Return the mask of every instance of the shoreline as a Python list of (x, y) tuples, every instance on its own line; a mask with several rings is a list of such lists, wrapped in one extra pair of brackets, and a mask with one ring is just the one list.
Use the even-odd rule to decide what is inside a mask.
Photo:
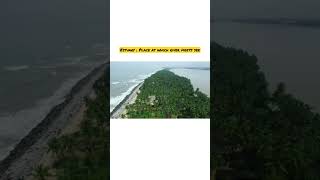
[[(168, 70), (171, 72), (172, 72), (178, 76), (184, 77), (190, 80), (191, 83), (193, 87), (194, 91), (198, 88), (199, 88), (199, 90), (210, 98), (210, 73), (210, 69), (204, 68), (173, 68)], [(199, 75), (198, 77), (193, 74), (193, 72), (178, 72), (175, 70), (180, 70), (189, 71), (189, 70), (193, 71), (194, 70), (204, 72), (208, 72), (209, 74), (205, 76), (199, 80)], [(204, 82), (205, 80), (206, 82), (206, 83)], [(209, 78), (209, 79), (205, 79), (208, 78)]]
[(144, 81), (135, 86), (131, 92), (114, 108), (110, 114), (110, 118), (113, 119), (118, 119), (122, 117), (120, 116), (124, 113), (125, 109), (126, 106), (132, 103), (132, 101), (136, 98), (138, 94), (137, 94), (140, 89), (142, 86), (144, 82)]
[[(133, 88), (133, 89), (110, 113), (110, 118), (113, 119), (121, 119), (121, 115), (126, 111), (125, 107), (133, 102), (131, 101), (136, 99), (137, 93), (143, 84), (144, 83), (144, 79), (143, 82), (140, 83)], [(177, 69), (196, 70), (206, 71), (210, 70), (210, 68), (202, 67), (179, 67), (181, 68), (167, 67), (169, 68), (164, 68), (162, 69), (167, 69), (172, 72), (171, 70)], [(210, 97), (210, 93), (204, 93), (209, 97)], [(159, 70), (151, 74), (154, 74), (160, 70)], [(184, 77), (190, 79), (189, 77), (181, 76)], [(194, 83), (193, 85), (192, 83), (193, 87), (195, 87)], [(175, 75), (182, 76), (177, 74)]]
[(32, 170), (39, 161), (43, 155), (47, 152), (47, 142), (51, 139), (59, 134), (71, 120), (72, 116), (76, 114), (84, 104), (84, 98), (89, 95), (93, 91), (92, 87), (94, 82), (101, 77), (106, 70), (108, 63), (104, 63), (97, 66), (92, 70), (85, 76), (74, 85), (69, 92), (65, 97), (63, 102), (53, 107), (43, 120), (38, 123), (26, 136), (21, 139), (19, 143), (15, 145), (14, 149), (10, 151), (9, 155), (0, 161), (0, 179), (8, 179), (12, 178), (17, 179), (21, 177), (25, 177), (31, 174)]

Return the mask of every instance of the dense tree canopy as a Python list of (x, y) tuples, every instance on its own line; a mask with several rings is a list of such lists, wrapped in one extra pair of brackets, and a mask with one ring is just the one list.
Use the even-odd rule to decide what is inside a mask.
[[(285, 180), (320, 180), (320, 124), (319, 114), (313, 112), (310, 107), (287, 92), (283, 82), (271, 93), (268, 89), (267, 82), (257, 63), (257, 58), (241, 50), (223, 47), (217, 44), (212, 44), (212, 55), (211, 59), (212, 65), (211, 122), (211, 156), (212, 178), (216, 180), (238, 179)], [(58, 179), (107, 179), (109, 175), (109, 152), (108, 113), (107, 102), (108, 94), (105, 90), (108, 77), (104, 77), (94, 85), (97, 95), (96, 100), (87, 100), (88, 108), (80, 130), (73, 134), (62, 136), (52, 140), (49, 144), (50, 151), (54, 154), (55, 160), (53, 167), (54, 173), (49, 172), (46, 167), (39, 166), (34, 173), (34, 177), (40, 179), (53, 175)], [(209, 98), (198, 90), (194, 90), (189, 79), (178, 76), (167, 70), (163, 70), (146, 79), (134, 104), (130, 105), (127, 110), (128, 117), (150, 118), (209, 117)]]
[(212, 156), (211, 162), (213, 170), (212, 176), (216, 179), (256, 179), (277, 180), (320, 179), (320, 174), (317, 170), (320, 166), (320, 147), (319, 136), (320, 120), (318, 114), (314, 113), (310, 107), (285, 91), (285, 86), (282, 82), (273, 93), (269, 93), (267, 87), (267, 83), (257, 64), (257, 58), (243, 51), (232, 48), (226, 48), (214, 43), (212, 46), (212, 88), (213, 91), (212, 96), (211, 150)]
[(194, 90), (190, 80), (184, 77), (179, 76), (168, 70), (161, 70), (154, 74), (150, 77), (145, 80), (142, 87), (141, 87), (136, 100), (135, 103), (127, 106), (127, 114), (126, 114), (128, 118), (208, 118), (210, 110), (210, 104), (209, 97), (203, 93), (199, 91), (199, 89)]
[[(54, 172), (49, 175), (59, 180), (100, 180), (109, 178), (109, 162), (110, 158), (109, 147), (109, 130), (108, 108), (108, 104), (106, 100), (108, 98), (107, 87), (107, 73), (97, 81), (94, 86), (96, 97), (95, 99), (86, 99), (87, 108), (79, 131), (54, 138), (48, 143), (49, 151), (53, 156), (54, 160), (54, 164), (50, 167), (50, 171)], [(34, 177), (41, 178), (45, 175), (47, 176), (48, 167), (43, 167), (40, 165), (41, 168), (36, 169)]]

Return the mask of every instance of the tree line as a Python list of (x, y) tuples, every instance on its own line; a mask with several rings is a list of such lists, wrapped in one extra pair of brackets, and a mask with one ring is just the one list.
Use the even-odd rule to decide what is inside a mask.
[(34, 179), (41, 180), (49, 179), (53, 178), (59, 180), (96, 180), (109, 179), (110, 160), (109, 145), (109, 120), (108, 104), (107, 100), (109, 96), (107, 89), (108, 73), (106, 73), (97, 81), (96, 81), (93, 88), (97, 97), (93, 99), (86, 98), (86, 110), (82, 121), (80, 125), (80, 130), (73, 133), (60, 136), (53, 138), (48, 144), (48, 153), (52, 154), (53, 162), (52, 166), (48, 167), (40, 164), (34, 171), (33, 174)]
[(320, 167), (320, 123), (319, 114), (315, 113), (310, 106), (295, 97), (286, 91), (286, 87), (284, 83), (280, 83), (274, 91), (268, 90), (268, 84), (263, 73), (257, 64), (257, 58), (242, 50), (223, 46), (213, 43), (211, 47), (212, 52), (211, 61), (213, 70), (211, 74), (212, 83), (211, 114), (211, 156), (212, 178), (217, 180), (232, 179), (251, 179), (274, 180), (315, 180), (320, 179), (320, 173), (318, 170)]
[(164, 69), (157, 72), (145, 80), (142, 86), (139, 91), (136, 99), (134, 103), (126, 107), (126, 113), (125, 117), (130, 118), (209, 118), (210, 112), (210, 100), (208, 96), (201, 92), (198, 88), (195, 91), (190, 80), (184, 77), (179, 76), (168, 70)]
[[(212, 90), (210, 99), (198, 90), (194, 90), (189, 80), (166, 70), (161, 71), (146, 79), (137, 98), (136, 102), (128, 107), (128, 117), (137, 117), (175, 118), (184, 117), (209, 117), (209, 101), (211, 101), (211, 157), (212, 179), (219, 180), (257, 179), (266, 180), (320, 180), (320, 137), (320, 119), (319, 114), (315, 113), (311, 107), (287, 92), (285, 84), (280, 83), (274, 91), (268, 90), (268, 84), (263, 73), (257, 63), (257, 57), (242, 50), (223, 46), (213, 43), (211, 47), (211, 68)], [(87, 99), (87, 110), (79, 131), (72, 134), (61, 136), (54, 139), (49, 143), (49, 151), (54, 155), (54, 162), (53, 167), (40, 166), (35, 169), (34, 174), (35, 179), (46, 179), (52, 175), (61, 180), (70, 179), (109, 179), (109, 139), (108, 100), (109, 95), (105, 89), (108, 88), (108, 73), (95, 84), (97, 98), (93, 100)]]

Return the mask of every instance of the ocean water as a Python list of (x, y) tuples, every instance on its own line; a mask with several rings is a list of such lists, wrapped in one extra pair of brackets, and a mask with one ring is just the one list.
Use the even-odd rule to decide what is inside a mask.
[(76, 82), (87, 74), (95, 67), (99, 64), (107, 60), (101, 53), (105, 53), (108, 48), (108, 36), (109, 32), (108, 21), (108, 3), (103, 0), (71, 0), (67, 2), (61, 0), (53, 1), (47, 1), (33, 0), (27, 1), (19, 0), (9, 1), (5, 0), (0, 2), (0, 20), (1, 24), (0, 33), (0, 80), (0, 160), (4, 158), (13, 147), (34, 127), (38, 124), (53, 107), (63, 101), (65, 96)]
[(320, 28), (297, 27), (293, 26), (253, 24), (229, 23), (216, 23), (212, 25), (211, 30), (213, 40), (223, 45), (243, 49), (258, 57), (258, 63), (265, 74), (269, 83), (270, 89), (274, 89), (279, 82), (284, 82), (286, 85), (287, 91), (312, 106), (318, 113), (320, 109), (320, 84), (318, 80), (320, 73), (319, 69), (320, 65), (320, 55), (319, 51), (320, 33)]
[(53, 60), (29, 64), (24, 64), (13, 66), (0, 66), (0, 121), (0, 160), (7, 155), (7, 154), (14, 146), (18, 142), (49, 113), (52, 107), (62, 102), (65, 96), (75, 84), (79, 80), (90, 72), (93, 68), (106, 61), (106, 59), (87, 56), (80, 56), (78, 57), (69, 57), (58, 60)]
[[(145, 79), (160, 70), (168, 67), (173, 68), (179, 68), (177, 69), (172, 69), (173, 72), (176, 71), (178, 75), (185, 76), (191, 79), (192, 82), (194, 82), (202, 76), (204, 77), (202, 83), (196, 83), (195, 85), (207, 90), (203, 90), (209, 92), (210, 87), (210, 71), (205, 72), (205, 70), (194, 70), (180, 69), (186, 67), (209, 67), (209, 63), (189, 62), (111, 62), (110, 67), (110, 113), (135, 87)], [(206, 78), (208, 81), (204, 82)]]

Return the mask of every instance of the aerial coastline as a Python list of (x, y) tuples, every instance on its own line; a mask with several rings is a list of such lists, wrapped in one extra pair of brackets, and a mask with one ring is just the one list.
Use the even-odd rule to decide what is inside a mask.
[(132, 91), (115, 107), (111, 113), (111, 115), (110, 117), (115, 119), (122, 118), (120, 117), (125, 116), (126, 110), (126, 106), (135, 102), (137, 96), (141, 87), (142, 87), (143, 83), (142, 81), (141, 83), (140, 83), (134, 87)]
[(31, 175), (32, 171), (47, 151), (47, 145), (50, 140), (58, 135), (68, 127), (70, 123), (73, 124), (79, 121), (80, 117), (84, 110), (85, 98), (91, 95), (93, 90), (92, 88), (95, 81), (104, 75), (108, 64), (104, 63), (94, 69), (86, 76), (76, 83), (76, 84), (71, 90), (68, 95), (65, 96), (65, 100), (60, 104), (54, 107), (47, 116), (22, 139), (15, 147), (6, 158), (0, 161), (0, 180), (5, 179), (27, 177)]
[[(203, 70), (207, 71), (211, 68), (201, 65), (203, 66), (187, 66), (180, 65), (176, 66), (164, 66), (143, 79), (140, 79), (138, 84), (134, 85), (128, 89), (126, 93), (127, 93), (123, 98), (115, 107), (110, 109), (110, 117), (114, 119), (128, 118), (127, 112), (128, 108), (128, 106), (134, 104), (142, 87), (144, 86), (144, 82), (155, 74), (164, 70), (172, 72), (178, 76), (186, 77), (187, 78), (191, 80), (191, 84), (193, 85), (193, 89), (195, 90), (199, 87), (201, 91), (205, 90), (204, 91), (206, 95), (210, 96), (209, 90), (210, 82), (209, 80), (204, 80), (202, 79), (207, 79), (210, 75), (206, 73), (198, 72), (196, 71), (199, 70)], [(125, 80), (121, 79), (123, 80), (111, 82), (111, 86), (119, 87), (119, 84), (124, 84)], [(202, 81), (201, 86), (199, 86), (199, 81), (201, 81)], [(114, 93), (111, 90), (111, 94)], [(199, 80), (199, 78), (201, 79), (203, 80)], [(130, 80), (126, 80), (129, 81), (130, 83)]]
[[(110, 94), (120, 94), (119, 98), (124, 95), (118, 92), (121, 84), (129, 88), (124, 93), (128, 93), (111, 111), (111, 118), (113, 119), (156, 118), (184, 118), (188, 117), (193, 118), (202, 118), (209, 117), (208, 113), (210, 94), (208, 92), (210, 84), (210, 73), (199, 71), (196, 70), (209, 70), (205, 66), (201, 67), (193, 66), (189, 67), (181, 66), (185, 64), (179, 64), (179, 66), (173, 67), (166, 66), (141, 81), (136, 85), (130, 87), (126, 82), (131, 82), (123, 78), (118, 81), (114, 80), (113, 82), (117, 82), (111, 90)], [(195, 81), (203, 81), (199, 84), (195, 83)], [(176, 69), (180, 71), (172, 72)], [(202, 93), (204, 89), (206, 93)], [(147, 67), (148, 63), (144, 66)]]

